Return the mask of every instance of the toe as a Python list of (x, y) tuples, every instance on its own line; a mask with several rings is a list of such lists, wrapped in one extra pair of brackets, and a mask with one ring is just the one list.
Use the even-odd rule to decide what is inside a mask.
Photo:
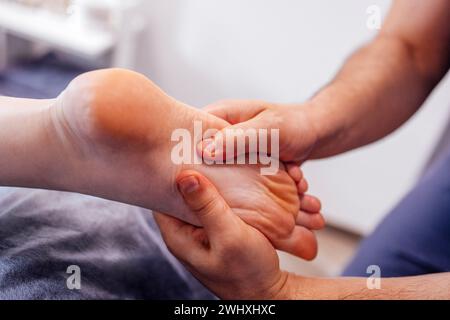
[(286, 165), (286, 169), (291, 178), (296, 182), (300, 182), (303, 177), (303, 174), (298, 165), (291, 163)]
[(307, 183), (306, 179), (301, 179), (300, 182), (297, 183), (297, 188), (298, 194), (305, 194), (303, 193), (307, 192), (309, 186), (308, 185), (308, 181)]
[(301, 205), (300, 206), (302, 211), (305, 211), (309, 213), (319, 213), (321, 209), (321, 203), (319, 199), (313, 196), (309, 195), (303, 195), (300, 197), (300, 201)]
[(308, 229), (313, 230), (319, 230), (324, 228), (325, 226), (325, 220), (321, 213), (315, 213), (313, 214), (300, 211), (296, 219), (296, 223), (298, 226), (302, 226)]
[(313, 260), (316, 256), (318, 251), (318, 247), (317, 240), (313, 232), (305, 228), (300, 226), (296, 226), (291, 234), (288, 238), (275, 241), (273, 244), (277, 249), (294, 255), (300, 258), (307, 260)]

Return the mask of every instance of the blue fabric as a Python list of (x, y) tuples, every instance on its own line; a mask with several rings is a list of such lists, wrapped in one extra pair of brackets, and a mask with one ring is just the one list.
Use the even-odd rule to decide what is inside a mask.
[(11, 96), (15, 97), (43, 99), (54, 98), (60, 94), (73, 78), (90, 69), (73, 66), (62, 60), (56, 54), (49, 54), (42, 58), (32, 61), (26, 61), (16, 65), (11, 66), (4, 70), (0, 74), (0, 95)]
[[(215, 297), (199, 284), (168, 251), (161, 238), (150, 211), (135, 207), (101, 199), (77, 194), (38, 190), (2, 188), (0, 194), (0, 299), (211, 299)], [(81, 270), (81, 290), (70, 290), (66, 284), (66, 279), (71, 275), (65, 272), (70, 265), (78, 265)]]
[(392, 211), (368, 238), (363, 241), (355, 257), (342, 274), (346, 276), (367, 276), (366, 270), (369, 265), (380, 265), (382, 277), (390, 277), (416, 275), (431, 273), (446, 272), (450, 271), (450, 152), (441, 158), (425, 175), (416, 186)]

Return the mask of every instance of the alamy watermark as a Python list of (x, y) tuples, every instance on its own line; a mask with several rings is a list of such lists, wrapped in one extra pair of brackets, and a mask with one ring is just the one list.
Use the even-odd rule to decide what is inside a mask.
[(66, 273), (71, 275), (66, 279), (66, 285), (69, 290), (80, 290), (81, 288), (81, 268), (77, 265), (71, 265), (67, 267)]
[[(260, 173), (263, 175), (274, 175), (278, 172), (279, 166), (279, 129), (225, 129), (224, 133), (216, 129), (208, 129), (203, 133), (202, 121), (194, 121), (193, 136), (190, 130), (184, 128), (180, 128), (173, 131), (171, 137), (171, 141), (178, 143), (172, 148), (171, 159), (174, 164), (205, 164), (209, 165), (218, 164), (224, 164), (228, 165), (239, 164), (261, 164)], [(206, 158), (197, 151), (197, 146), (199, 142), (214, 138), (214, 142), (215, 150), (221, 150), (225, 149), (227, 155), (239, 155), (236, 157), (227, 157), (224, 159), (222, 152), (215, 152), (211, 158)]]
[(377, 265), (371, 265), (367, 267), (366, 272), (366, 273), (371, 275), (367, 278), (366, 284), (368, 289), (372, 290), (375, 289), (381, 289), (381, 268)]
[(381, 11), (380, 7), (377, 5), (370, 5), (366, 10), (366, 15), (367, 13), (368, 17), (366, 21), (366, 27), (370, 30), (380, 30), (382, 22)]

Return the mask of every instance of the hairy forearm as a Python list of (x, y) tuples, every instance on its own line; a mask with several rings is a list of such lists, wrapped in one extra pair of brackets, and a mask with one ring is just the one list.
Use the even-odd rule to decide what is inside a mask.
[(290, 273), (284, 287), (280, 292), (277, 298), (282, 299), (337, 299), (341, 300), (346, 299), (358, 300), (367, 299), (381, 299), (385, 300), (400, 299), (450, 299), (450, 273), (442, 273), (427, 275), (410, 277), (390, 278), (380, 278), (380, 288), (369, 289), (366, 278), (304, 278)]
[(52, 131), (49, 109), (55, 100), (38, 100), (0, 97), (0, 179), (0, 186), (13, 186), (43, 188), (58, 188), (59, 181), (64, 179), (62, 167), (65, 161), (64, 154), (57, 144)]
[(424, 75), (416, 62), (412, 49), (403, 41), (395, 37), (380, 35), (374, 42), (356, 52), (348, 61), (332, 83), (319, 92), (311, 101), (307, 107), (312, 115), (312, 121), (317, 124), (318, 142), (311, 154), (311, 158), (320, 158), (335, 155), (367, 144), (377, 140), (392, 132), (413, 115), (422, 104), (432, 89), (444, 74)]

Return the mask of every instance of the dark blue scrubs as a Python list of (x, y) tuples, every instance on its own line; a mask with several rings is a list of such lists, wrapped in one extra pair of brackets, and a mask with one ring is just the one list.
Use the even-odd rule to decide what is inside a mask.
[(450, 152), (448, 152), (427, 172), (417, 185), (386, 217), (371, 235), (363, 241), (355, 257), (342, 274), (346, 276), (367, 276), (366, 270), (369, 265), (379, 265), (382, 277), (391, 277), (417, 275), (450, 271)]

